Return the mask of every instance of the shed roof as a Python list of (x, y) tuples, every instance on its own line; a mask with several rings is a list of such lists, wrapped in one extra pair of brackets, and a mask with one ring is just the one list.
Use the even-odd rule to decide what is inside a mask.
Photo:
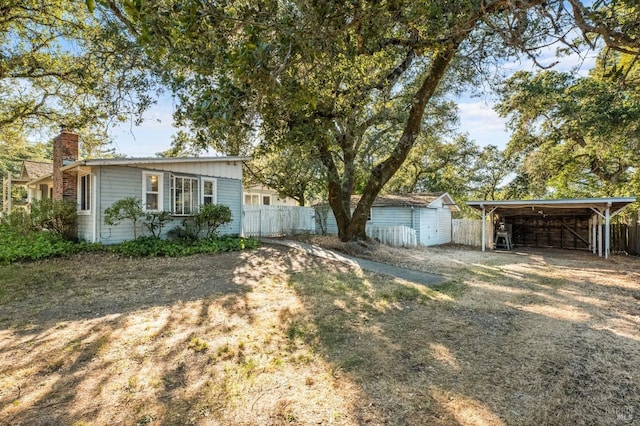
[(600, 212), (604, 212), (608, 207), (612, 215), (620, 211), (630, 204), (636, 201), (636, 197), (612, 197), (608, 198), (590, 198), (568, 199), (524, 200), (486, 200), (468, 201), (466, 204), (475, 209), (480, 210), (484, 209), (491, 210), (502, 216), (528, 216), (532, 215), (589, 217), (594, 214), (594, 209)]
[[(403, 206), (410, 207), (428, 207), (437, 200), (442, 199), (444, 205), (449, 206), (450, 209), (455, 211), (460, 210), (448, 193), (444, 192), (439, 192), (435, 193), (419, 193), (398, 195), (394, 194), (381, 195), (377, 197), (371, 207), (399, 207)], [(355, 207), (359, 201), (361, 197), (360, 195), (352, 195), (350, 202), (351, 206)]]

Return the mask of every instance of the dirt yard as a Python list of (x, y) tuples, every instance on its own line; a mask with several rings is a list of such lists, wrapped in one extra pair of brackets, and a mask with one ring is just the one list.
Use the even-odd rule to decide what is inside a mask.
[(640, 259), (616, 256), (607, 261), (584, 252), (542, 251), (488, 253), (457, 247), (410, 250), (373, 246), (343, 245), (331, 239), (313, 239), (318, 244), (376, 260), (444, 275), (449, 282), (432, 289), (353, 269), (290, 249), (267, 245), (255, 251), (173, 259), (125, 259), (103, 254), (89, 254), (66, 259), (0, 266), (0, 424), (5, 425), (207, 425), (338, 424), (441, 425), (640, 424)]

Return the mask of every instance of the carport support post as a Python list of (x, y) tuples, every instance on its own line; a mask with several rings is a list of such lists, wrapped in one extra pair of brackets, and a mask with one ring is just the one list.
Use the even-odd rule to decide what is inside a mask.
[(483, 253), (485, 251), (486, 243), (486, 213), (484, 205), (482, 205), (482, 249)]
[(597, 221), (597, 217), (595, 214), (592, 218), (591, 223), (592, 247), (591, 247), (593, 255), (594, 254), (596, 254), (596, 235)]
[(599, 214), (598, 219), (598, 256), (602, 258), (602, 219), (601, 214)]
[(610, 214), (611, 202), (609, 202), (606, 209), (605, 216), (605, 259), (608, 259), (610, 251)]

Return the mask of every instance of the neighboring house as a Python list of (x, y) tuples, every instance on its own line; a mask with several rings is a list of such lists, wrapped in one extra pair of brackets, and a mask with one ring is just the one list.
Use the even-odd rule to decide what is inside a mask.
[[(53, 166), (51, 162), (44, 162), (24, 160), (22, 164), (21, 172), (18, 178), (6, 177), (3, 182), (2, 201), (2, 212), (12, 212), (14, 205), (14, 201), (11, 196), (13, 187), (19, 186), (26, 187), (27, 183), (42, 176), (51, 174), (53, 170)], [(31, 199), (31, 193), (27, 190), (27, 199), (17, 204), (22, 205)], [(50, 195), (50, 191), (45, 191), (45, 195)]]
[(78, 238), (91, 242), (111, 244), (133, 239), (133, 232), (130, 221), (123, 221), (119, 225), (111, 226), (104, 223), (104, 211), (115, 202), (128, 197), (141, 199), (145, 211), (168, 211), (172, 213), (173, 221), (164, 227), (163, 234), (180, 224), (182, 220), (196, 213), (201, 204), (224, 204), (230, 207), (234, 220), (220, 231), (226, 234), (240, 234), (242, 215), (242, 162), (249, 158), (239, 157), (116, 158), (104, 159), (78, 160), (78, 135), (65, 130), (54, 139), (52, 172), (27, 182), (31, 201), (48, 198), (72, 200), (78, 204)]
[(254, 185), (244, 189), (244, 205), (268, 205), (297, 206), (298, 203), (293, 199), (288, 197), (280, 198), (277, 192), (267, 186), (261, 185)]
[[(459, 211), (458, 207), (450, 196), (446, 193), (425, 193), (421, 194), (393, 195), (378, 196), (372, 206), (366, 228), (373, 226), (383, 227), (405, 226), (416, 230), (416, 240), (419, 245), (429, 246), (433, 245), (444, 244), (451, 242), (452, 211)], [(327, 234), (337, 234), (338, 232), (335, 218), (331, 210), (327, 209), (325, 204), (326, 224), (317, 224), (317, 229), (325, 229)], [(353, 212), (360, 198), (359, 196), (352, 196), (350, 201)], [(319, 212), (316, 216), (318, 221), (323, 215), (317, 207)]]

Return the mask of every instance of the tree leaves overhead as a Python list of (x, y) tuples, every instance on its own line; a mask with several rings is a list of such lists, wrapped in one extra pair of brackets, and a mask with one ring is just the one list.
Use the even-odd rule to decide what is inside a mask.
[(620, 55), (616, 62), (606, 64), (604, 52), (590, 76), (581, 78), (571, 74), (548, 71), (536, 74), (519, 72), (506, 82), (502, 91), (502, 101), (497, 107), (499, 114), (509, 117), (509, 124), (514, 132), (506, 153), (522, 162), (521, 171), (529, 177), (540, 196), (552, 189), (554, 196), (619, 195), (628, 195), (640, 189), (627, 186), (640, 166), (640, 101), (638, 81), (633, 80), (634, 70), (625, 70)]
[(103, 14), (92, 16), (82, 4), (60, 0), (6, 0), (0, 8), (0, 91), (3, 101), (0, 105), (0, 132), (10, 128), (24, 135), (46, 140), (64, 124), (80, 132), (86, 142), (98, 143), (106, 141), (106, 130), (109, 124), (120, 120), (139, 119), (143, 110), (151, 103), (150, 92), (153, 82), (141, 49), (133, 39), (121, 30), (122, 23)]
[[(574, 51), (598, 37), (629, 50), (637, 49), (637, 43), (624, 34), (629, 28), (614, 19), (622, 2), (599, 1), (587, 7), (577, 0), (480, 1), (474, 0), (424, 1), (361, 1), (271, 0), (202, 2), (195, 0), (125, 1), (103, 0), (100, 4), (117, 16), (163, 65), (163, 76), (178, 98), (177, 123), (193, 130), (198, 147), (211, 147), (228, 154), (248, 153), (258, 145), (266, 145), (264, 153), (303, 147), (309, 159), (322, 165), (328, 196), (342, 239), (364, 238), (369, 207), (384, 186), (402, 166), (424, 131), (438, 130), (429, 126), (443, 90), (470, 81), (481, 81), (489, 68), (520, 54), (536, 60), (546, 46), (557, 42)], [(355, 190), (363, 194), (353, 213), (349, 201)], [(580, 43), (568, 37), (572, 35), (584, 35)]]

